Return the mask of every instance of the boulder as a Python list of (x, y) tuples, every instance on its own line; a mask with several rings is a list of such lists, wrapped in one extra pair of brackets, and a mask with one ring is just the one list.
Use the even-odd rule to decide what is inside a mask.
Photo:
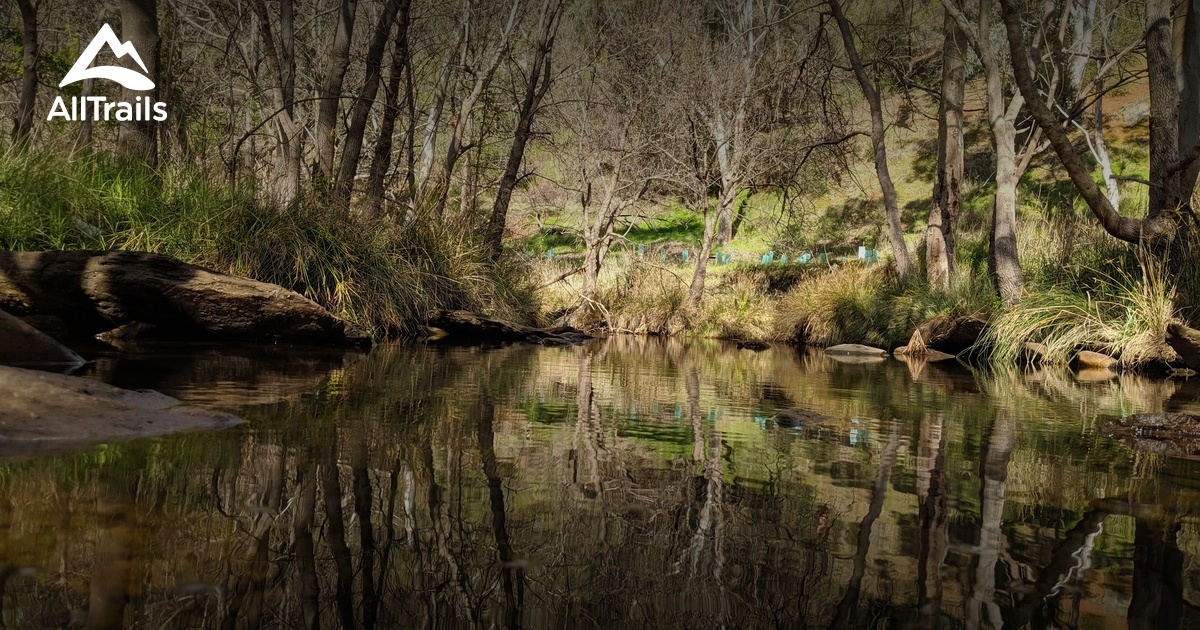
[(0, 252), (0, 307), (18, 316), (56, 317), (63, 321), (73, 337), (88, 337), (135, 322), (155, 326), (158, 337), (175, 340), (198, 340), (255, 341), (353, 345), (370, 345), (370, 339), (363, 331), (294, 291), (271, 284), (211, 271), (164, 255), (121, 251), (51, 251), (47, 252)]
[(1118, 361), (1112, 357), (1098, 352), (1083, 350), (1078, 353), (1075, 358), (1075, 364), (1082, 369), (1093, 369), (1110, 370), (1114, 368), (1118, 365)]
[(939, 315), (920, 325), (914, 333), (914, 337), (918, 335), (926, 347), (956, 356), (975, 344), (982, 334), (988, 321), (978, 316), (961, 316)]
[(188, 406), (173, 398), (151, 391), (128, 391), (90, 379), (10, 367), (0, 367), (0, 459), (27, 457), (88, 447), (92, 445), (161, 435), (177, 431), (226, 428), (242, 422), (238, 417)]
[(1200, 370), (1200, 331), (1196, 330), (1177, 322), (1168, 323), (1166, 340), (1169, 346), (1178, 354), (1185, 365), (1192, 370)]
[(1119, 110), (1122, 117), (1122, 122), (1124, 127), (1129, 128), (1137, 126), (1149, 116), (1150, 112), (1150, 106), (1148, 101), (1138, 101), (1129, 104)]
[(85, 361), (77, 354), (28, 324), (0, 309), (0, 364), (17, 366), (42, 367), (69, 372), (83, 365)]

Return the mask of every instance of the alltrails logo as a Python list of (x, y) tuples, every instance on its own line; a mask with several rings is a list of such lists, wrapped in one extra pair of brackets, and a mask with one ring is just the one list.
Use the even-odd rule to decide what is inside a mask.
[[(118, 59), (128, 55), (145, 72), (149, 72), (131, 41), (122, 43), (108, 24), (104, 24), (61, 82), (59, 87), (91, 78), (115, 81), (131, 91), (150, 91), (156, 86), (149, 77), (132, 69), (116, 66), (102, 66), (90, 67), (102, 48), (107, 46)], [(167, 117), (166, 103), (154, 101), (151, 96), (137, 96), (134, 103), (121, 101), (111, 102), (103, 96), (71, 97), (69, 108), (61, 95), (55, 98), (47, 120), (52, 120), (57, 117), (72, 121), (91, 120), (144, 121), (164, 121)]]

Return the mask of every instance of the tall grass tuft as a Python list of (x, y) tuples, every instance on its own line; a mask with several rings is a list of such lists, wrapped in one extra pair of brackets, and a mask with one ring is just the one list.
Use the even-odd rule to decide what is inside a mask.
[(1177, 356), (1165, 341), (1167, 324), (1175, 317), (1175, 286), (1168, 280), (1162, 262), (1146, 261), (1142, 273), (1134, 275), (1119, 268), (1111, 273), (1091, 269), (1092, 287), (1061, 285), (1028, 292), (1019, 304), (994, 318), (986, 334), (986, 341), (991, 344), (994, 362), (1014, 363), (1021, 357), (1025, 342), (1038, 342), (1046, 346), (1042, 362), (1057, 364), (1068, 363), (1080, 349), (1092, 349), (1110, 354), (1129, 366), (1143, 366), (1150, 363), (1177, 360)]
[(366, 223), (354, 213), (326, 208), (315, 198), (305, 198), (285, 209), (260, 200), (251, 190), (232, 187), (220, 179), (174, 167), (163, 172), (123, 165), (101, 155), (66, 158), (48, 151), (0, 157), (0, 248), (17, 250), (112, 249), (145, 251), (171, 255), (191, 263), (292, 288), (378, 335), (412, 333), (432, 308), (483, 309), (516, 319), (529, 320), (536, 310), (532, 289), (519, 262), (506, 260), (495, 267), (486, 261), (481, 246), (471, 235), (484, 233), (467, 218), (455, 219), (464, 224), (446, 225), (420, 220), (401, 225), (393, 222)]

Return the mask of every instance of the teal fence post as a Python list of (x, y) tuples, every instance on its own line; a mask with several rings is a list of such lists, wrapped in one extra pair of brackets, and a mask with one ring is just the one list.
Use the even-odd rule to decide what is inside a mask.
[(685, 264), (686, 263), (688, 262), (690, 257), (689, 250), (685, 249), (681, 251), (682, 260)]
[(553, 258), (553, 249), (548, 249), (546, 254), (547, 260), (552, 260)]

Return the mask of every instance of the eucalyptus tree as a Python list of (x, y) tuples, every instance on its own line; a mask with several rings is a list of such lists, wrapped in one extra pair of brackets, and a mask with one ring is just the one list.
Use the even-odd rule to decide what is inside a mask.
[[(935, 291), (946, 292), (950, 287), (956, 250), (955, 224), (962, 208), (962, 186), (965, 173), (964, 154), (964, 110), (966, 39), (954, 16), (947, 10), (944, 15), (941, 80), (938, 119), (936, 172), (930, 213), (926, 231), (926, 273), (929, 284)], [(960, 7), (962, 0), (950, 0)]]
[(1192, 214), (1192, 200), (1195, 186), (1194, 165), (1200, 156), (1200, 142), (1195, 137), (1196, 122), (1200, 115), (1194, 102), (1180, 95), (1194, 92), (1200, 77), (1179, 71), (1199, 54), (1200, 38), (1194, 37), (1195, 13), (1191, 8), (1183, 12), (1182, 23), (1193, 28), (1193, 37), (1183, 39), (1179, 57), (1174, 54), (1171, 1), (1167, 0), (1146, 0), (1144, 36), (1150, 97), (1150, 147), (1149, 207), (1144, 217), (1123, 216), (1100, 189), (1068, 136), (1061, 120), (1038, 87), (1021, 22), (1020, 9), (1014, 0), (1000, 0), (1017, 86), (1028, 101), (1031, 115), (1045, 131), (1051, 145), (1073, 183), (1106, 232), (1118, 239), (1135, 244), (1145, 244), (1162, 252), (1162, 246), (1173, 243), (1178, 244)]

